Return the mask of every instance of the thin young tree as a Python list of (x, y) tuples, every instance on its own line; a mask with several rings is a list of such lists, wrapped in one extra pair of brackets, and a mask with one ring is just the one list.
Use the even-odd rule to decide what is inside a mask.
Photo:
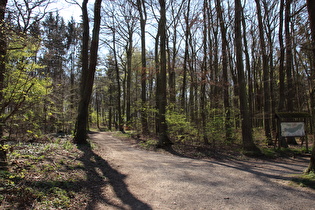
[(117, 87), (117, 92), (116, 96), (117, 106), (116, 110), (118, 114), (118, 130), (122, 132), (124, 132), (123, 122), (121, 100), (121, 93), (120, 70), (118, 60), (117, 39), (117, 35), (115, 27), (112, 28), (113, 34), (112, 32), (113, 38), (113, 50), (114, 62), (115, 72)]
[(276, 29), (279, 26), (274, 23), (278, 19), (278, 15), (276, 11), (277, 5), (280, 3), (276, 1), (272, 2), (268, 0), (263, 0), (262, 2), (265, 12), (264, 18), (265, 18), (266, 25), (266, 29), (267, 47), (269, 51), (268, 54), (269, 61), (270, 87), (270, 97), (271, 103), (270, 101), (272, 117), (271, 126), (272, 131), (276, 131), (276, 126), (275, 114), (277, 105), (276, 104), (276, 91), (274, 91), (276, 87), (276, 81), (275, 77), (276, 75), (274, 62), (275, 54), (274, 56), (275, 46)]
[(229, 91), (228, 70), (228, 45), (226, 28), (225, 23), (223, 17), (223, 13), (220, 1), (216, 0), (215, 2), (216, 10), (218, 15), (220, 26), (221, 35), (222, 43), (221, 49), (222, 51), (222, 73), (223, 79), (222, 77), (223, 83), (223, 96), (224, 100), (225, 116), (225, 136), (228, 142), (232, 142), (232, 135), (231, 114), (231, 108), (229, 95)]
[[(183, 11), (183, 6), (185, 2), (185, 0), (178, 1), (180, 2), (174, 1), (170, 2), (171, 6), (170, 4), (171, 16), (170, 14), (171, 21), (169, 29), (170, 36), (167, 38), (173, 41), (172, 42), (171, 48), (168, 44), (168, 71), (169, 79), (168, 77), (169, 91), (169, 100), (170, 104), (174, 106), (176, 103), (176, 77), (177, 75), (176, 68), (178, 56), (179, 47), (181, 42), (178, 38), (179, 31), (178, 27), (180, 23), (181, 19), (180, 18), (181, 14)], [(170, 41), (167, 43), (170, 44)]]
[(202, 130), (203, 140), (205, 144), (209, 144), (209, 141), (206, 133), (206, 111), (207, 113), (206, 106), (206, 82), (207, 84), (206, 77), (208, 65), (207, 59), (208, 55), (208, 53), (207, 46), (208, 48), (207, 41), (208, 36), (207, 31), (208, 30), (207, 23), (207, 16), (208, 4), (207, 0), (204, 0), (203, 5), (203, 57), (201, 70), (200, 99), (200, 113)]
[(283, 36), (283, 23), (284, 15), (283, 17), (284, 4), (284, 0), (280, 0), (279, 15), (279, 30), (278, 34), (279, 40), (280, 56), (279, 59), (279, 100), (278, 111), (284, 111), (285, 105), (285, 77), (284, 68), (285, 50)]
[(286, 95), (287, 103), (287, 111), (293, 111), (294, 109), (294, 92), (293, 83), (292, 66), (293, 62), (292, 47), (292, 41), (291, 28), (290, 23), (291, 25), (291, 8), (292, 0), (286, 0), (285, 5), (285, 46), (286, 44), (285, 51), (286, 49), (285, 58), (285, 67), (287, 83), (287, 91), (285, 95)]
[(184, 48), (184, 52), (183, 71), (183, 75), (181, 97), (180, 102), (181, 100), (181, 107), (182, 109), (186, 109), (186, 97), (187, 79), (188, 68), (189, 52), (189, 41), (191, 24), (190, 21), (190, 8), (191, 0), (188, 0), (187, 3), (187, 7), (185, 15), (184, 13), (185, 29), (185, 34), (184, 38), (185, 42)]
[(101, 18), (100, 14), (101, 10), (101, 4), (102, 0), (95, 0), (94, 7), (94, 25), (92, 34), (92, 38), (90, 50), (89, 49), (89, 19), (88, 15), (87, 6), (88, 0), (84, 0), (82, 4), (83, 31), (82, 44), (82, 68), (80, 90), (80, 98), (75, 133), (74, 142), (78, 144), (87, 144), (87, 138), (89, 110), (89, 105), (93, 87), (95, 71), (96, 71), (97, 59), (98, 51), (99, 35)]
[(146, 104), (147, 102), (147, 92), (146, 94), (147, 86), (146, 88), (147, 82), (147, 75), (146, 46), (146, 28), (147, 14), (146, 10), (145, 1), (143, 0), (137, 0), (137, 8), (140, 16), (141, 44), (141, 104), (142, 108), (141, 113), (141, 117), (142, 131), (144, 134), (148, 134), (149, 132), (147, 118)]
[(264, 96), (264, 123), (265, 135), (267, 139), (268, 145), (272, 145), (271, 129), (269, 128), (271, 127), (270, 122), (271, 117), (270, 112), (270, 87), (269, 83), (270, 79), (269, 75), (268, 56), (266, 49), (266, 45), (265, 41), (264, 30), (262, 15), (261, 5), (259, 0), (255, 0), (256, 4), (259, 33), (260, 41), (260, 45), (262, 57), (263, 78)]
[[(291, 21), (292, 17), (291, 12), (291, 5), (293, 1), (294, 0), (286, 0), (285, 5), (285, 43), (286, 47), (285, 48), (286, 52), (285, 57), (285, 66), (287, 85), (286, 97), (287, 107), (286, 106), (288, 112), (293, 112), (295, 108), (295, 90), (293, 80), (293, 55), (292, 50), (293, 52), (292, 46), (292, 42)], [(287, 137), (287, 143), (289, 144), (293, 144), (297, 145), (297, 143), (294, 137)]]

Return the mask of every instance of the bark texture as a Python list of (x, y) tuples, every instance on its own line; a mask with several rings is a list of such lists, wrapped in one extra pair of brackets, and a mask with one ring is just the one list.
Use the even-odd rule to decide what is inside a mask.
[(84, 0), (82, 4), (83, 30), (83, 35), (82, 58), (82, 71), (81, 78), (80, 97), (76, 127), (75, 133), (74, 142), (78, 144), (86, 144), (87, 142), (88, 123), (89, 111), (89, 105), (93, 87), (95, 71), (96, 70), (98, 50), (99, 36), (101, 17), (100, 18), (101, 4), (102, 0), (96, 0), (94, 6), (94, 24), (91, 45), (89, 54), (89, 21), (87, 7), (88, 0)]
[(235, 39), (236, 61), (236, 67), (238, 76), (239, 94), (241, 116), (242, 138), (243, 148), (245, 152), (254, 153), (260, 153), (259, 149), (254, 143), (252, 133), (252, 125), (248, 103), (248, 100), (246, 86), (246, 79), (245, 79), (243, 62), (242, 53), (242, 37), (241, 26), (242, 8), (240, 0), (235, 0)]
[[(313, 66), (311, 74), (313, 79), (315, 75), (314, 63), (315, 61), (315, 0), (307, 0), (307, 4), (309, 16), (310, 23), (311, 29), (312, 41), (313, 61)], [(305, 172), (308, 173), (312, 171), (314, 172), (315, 170), (315, 140), (314, 140), (312, 148), (312, 151), (309, 165)], [(312, 114), (313, 124), (314, 126), (315, 118), (315, 88), (313, 84), (311, 98)]]

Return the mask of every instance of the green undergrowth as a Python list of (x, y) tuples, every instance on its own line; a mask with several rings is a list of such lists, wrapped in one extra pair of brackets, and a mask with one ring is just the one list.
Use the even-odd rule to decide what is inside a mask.
[(308, 174), (298, 175), (292, 179), (292, 181), (293, 183), (298, 185), (302, 187), (306, 187), (310, 188), (315, 189), (315, 173), (313, 172), (312, 172)]
[[(288, 158), (302, 156), (308, 156), (310, 152), (306, 150), (305, 145), (301, 146), (298, 140), (299, 145), (291, 145), (287, 148), (278, 148), (271, 145), (267, 145), (267, 142), (265, 138), (261, 129), (256, 129), (254, 133), (255, 144), (259, 147), (259, 151), (244, 151), (242, 148), (242, 143), (240, 137), (238, 137), (238, 131), (235, 135), (235, 139), (231, 142), (225, 141), (221, 139), (216, 141), (209, 140), (209, 144), (204, 144), (200, 139), (197, 141), (188, 141), (176, 140), (176, 138), (171, 138), (172, 142), (174, 142), (174, 145), (172, 145), (172, 149), (179, 155), (194, 158), (202, 158), (235, 159), (258, 158), (265, 159)], [(124, 139), (128, 139), (132, 141), (137, 144), (141, 148), (147, 150), (156, 150), (158, 143), (158, 138), (152, 135), (150, 136), (146, 136), (142, 135), (135, 131), (129, 131), (125, 133), (117, 132), (113, 133), (115, 137)], [(311, 145), (308, 146), (311, 148)]]
[(262, 152), (265, 157), (270, 158), (281, 158), (301, 156), (307, 155), (309, 153), (304, 147), (296, 146), (292, 146), (288, 148), (281, 148), (265, 147), (261, 147)]
[(86, 181), (86, 176), (84, 170), (84, 166), (78, 158), (82, 155), (82, 151), (78, 150), (76, 146), (71, 143), (70, 139), (64, 138), (56, 138), (48, 142), (34, 143), (27, 143), (11, 144), (12, 150), (7, 156), (7, 167), (0, 170), (0, 209), (76, 209), (82, 207), (82, 204), (86, 203), (88, 199), (81, 185)]
[(154, 139), (146, 139), (148, 140), (139, 142), (140, 147), (144, 148), (145, 149), (152, 150), (156, 149), (158, 144), (158, 140)]

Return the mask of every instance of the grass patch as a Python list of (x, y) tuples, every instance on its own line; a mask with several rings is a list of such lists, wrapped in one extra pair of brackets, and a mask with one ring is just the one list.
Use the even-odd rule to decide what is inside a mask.
[(307, 152), (305, 148), (298, 147), (286, 148), (279, 148), (281, 149), (276, 148), (276, 149), (272, 147), (260, 147), (261, 150), (264, 155), (265, 156), (269, 158), (289, 157), (293, 157), (298, 156), (305, 155)]
[(312, 173), (300, 175), (296, 177), (295, 176), (292, 180), (293, 183), (298, 185), (302, 187), (306, 187), (310, 188), (315, 189), (315, 174), (314, 172), (310, 172)]
[(148, 140), (139, 142), (140, 147), (148, 150), (152, 150), (156, 149), (156, 148), (158, 144), (158, 140), (152, 139), (146, 139)]
[(128, 138), (132, 137), (133, 133), (132, 131), (128, 131), (124, 133), (119, 131), (115, 132), (112, 132), (113, 136), (117, 138)]

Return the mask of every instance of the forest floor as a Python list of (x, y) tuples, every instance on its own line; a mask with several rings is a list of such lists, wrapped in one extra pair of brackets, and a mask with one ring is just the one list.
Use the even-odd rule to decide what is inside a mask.
[(173, 209), (296, 209), (310, 209), (314, 207), (315, 189), (308, 187), (313, 185), (301, 184), (301, 174), (308, 164), (310, 157), (300, 156), (271, 159), (256, 159), (233, 155), (223, 155), (204, 158), (201, 154), (196, 157), (190, 153), (180, 153), (176, 150), (166, 151), (162, 150), (152, 151), (139, 147), (140, 142), (131, 138), (119, 137), (117, 133), (105, 132), (95, 132), (90, 135), (91, 146), (75, 147), (67, 138), (56, 139), (50, 143), (41, 142), (28, 144), (21, 144), (15, 147), (8, 157), (8, 169), (0, 171), (0, 209), (111, 209), (137, 209), (141, 210), (152, 209), (164, 210)]

